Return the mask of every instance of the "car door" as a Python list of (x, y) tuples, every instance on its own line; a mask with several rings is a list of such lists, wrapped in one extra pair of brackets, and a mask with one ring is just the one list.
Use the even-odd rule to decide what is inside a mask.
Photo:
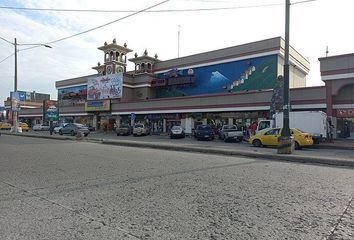
[(272, 129), (264, 133), (264, 135), (262, 141), (263, 145), (278, 145), (278, 138), (280, 135), (280, 129), (278, 128), (274, 128), (276, 129)]

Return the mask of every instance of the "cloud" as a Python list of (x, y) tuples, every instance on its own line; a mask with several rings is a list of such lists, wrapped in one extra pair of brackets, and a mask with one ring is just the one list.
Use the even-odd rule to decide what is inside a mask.
[[(278, 36), (284, 36), (284, 5), (274, 7), (243, 9), (223, 11), (193, 12), (179, 13), (143, 13), (95, 31), (57, 43), (53, 44), (51, 49), (41, 47), (19, 53), (19, 89), (23, 90), (50, 93), (52, 98), (56, 98), (55, 81), (96, 73), (90, 68), (96, 65), (98, 61), (103, 62), (103, 53), (96, 48), (100, 46), (106, 41), (110, 42), (115, 37), (119, 44), (127, 43), (129, 48), (135, 50), (127, 58), (132, 58), (136, 51), (140, 56), (146, 48), (150, 55), (158, 54), (160, 59), (165, 60), (177, 57), (178, 25), (181, 25), (180, 40), (180, 55), (184, 56), (219, 49)], [(308, 77), (308, 85), (316, 85), (323, 84), (320, 79), (318, 57), (325, 56), (325, 47), (329, 45), (330, 55), (354, 52), (354, 36), (350, 30), (354, 15), (350, 12), (354, 6), (354, 2), (350, 0), (342, 0), (341, 4), (328, 0), (323, 0), (309, 3), (293, 5), (291, 9), (291, 22), (290, 37), (291, 45), (311, 61), (311, 71)], [(127, 15), (123, 13), (85, 13), (63, 12), (42, 12), (0, 9), (0, 36), (11, 41), (16, 37), (19, 43), (45, 43), (74, 34)], [(2, 5), (47, 8), (92, 9), (141, 9), (160, 1), (146, 1), (142, 0), (128, 1), (102, 0), (99, 4), (92, 0), (74, 0), (68, 1), (46, 0), (19, 0), (15, 1), (3, 1)], [(256, 0), (251, 3), (239, 1), (199, 1), (173, 0), (156, 9), (172, 9), (240, 6), (264, 4), (264, 0)], [(1, 79), (0, 100), (4, 100), (13, 89), (14, 60), (11, 58), (0, 64), (0, 75)], [(0, 61), (14, 51), (12, 45), (0, 40)], [(132, 69), (132, 64), (128, 64), (128, 69)]]

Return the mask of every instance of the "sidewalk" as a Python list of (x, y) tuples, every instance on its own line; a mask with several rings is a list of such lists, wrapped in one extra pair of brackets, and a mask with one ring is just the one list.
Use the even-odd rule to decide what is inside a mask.
[(80, 139), (71, 136), (49, 135), (41, 135), (33, 133), (24, 133), (18, 134), (1, 132), (5, 135), (10, 135), (61, 140), (84, 141), (111, 145), (146, 148), (175, 151), (184, 151), (201, 153), (206, 154), (220, 155), (237, 156), (261, 159), (267, 159), (275, 161), (280, 161), (295, 162), (315, 164), (323, 164), (335, 166), (342, 166), (354, 168), (354, 140), (337, 140), (333, 143), (323, 143), (311, 148), (307, 148), (299, 151), (297, 150), (292, 154), (277, 154), (277, 150), (273, 148), (256, 148), (244, 143), (235, 143), (223, 144), (223, 142), (215, 140), (214, 142), (202, 141), (202, 142), (189, 139), (166, 141), (167, 136), (156, 136), (137, 138), (119, 138), (112, 134), (92, 134), (88, 137)]
[[(314, 148), (331, 149), (339, 149), (348, 150), (352, 150), (354, 151), (354, 139), (337, 139), (333, 141), (335, 142), (326, 142), (318, 144), (313, 146)], [(353, 153), (353, 159), (354, 157), (354, 152)]]

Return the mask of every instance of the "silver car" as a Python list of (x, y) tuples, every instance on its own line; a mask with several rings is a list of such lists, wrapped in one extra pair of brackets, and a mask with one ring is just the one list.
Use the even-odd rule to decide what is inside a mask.
[(34, 125), (32, 129), (34, 130), (32, 131), (47, 131), (51, 128), (50, 127), (49, 125), (39, 124), (35, 124), (37, 125)]
[(73, 136), (78, 135), (76, 134), (80, 131), (84, 136), (88, 136), (88, 135), (90, 132), (87, 126), (83, 125), (84, 124), (73, 123), (69, 123), (59, 130), (59, 134), (61, 135), (65, 134), (69, 134)]

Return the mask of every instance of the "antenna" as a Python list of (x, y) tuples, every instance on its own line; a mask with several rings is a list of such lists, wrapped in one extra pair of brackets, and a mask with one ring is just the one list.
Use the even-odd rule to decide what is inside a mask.
[(328, 52), (329, 54), (328, 47), (328, 46), (326, 46), (326, 57), (328, 57)]
[(178, 59), (180, 55), (180, 30), (181, 26), (179, 24), (178, 27)]

